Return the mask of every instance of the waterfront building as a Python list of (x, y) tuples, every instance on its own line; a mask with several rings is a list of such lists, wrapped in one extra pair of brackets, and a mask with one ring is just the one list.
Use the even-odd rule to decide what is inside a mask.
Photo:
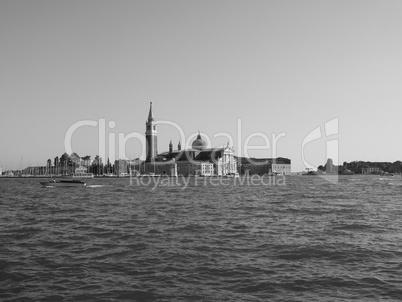
[(149, 166), (149, 171), (155, 170), (155, 173), (163, 174), (168, 173), (175, 176), (178, 175), (189, 176), (193, 175), (202, 176), (208, 176), (219, 175), (217, 176), (233, 175), (237, 174), (237, 162), (234, 156), (234, 152), (233, 148), (226, 146), (218, 148), (207, 148), (206, 143), (199, 134), (193, 143), (191, 148), (173, 150), (171, 149), (167, 152), (158, 155), (154, 163), (155, 167)]
[(146, 162), (143, 164), (144, 168), (143, 170), (143, 174), (159, 175), (170, 176), (177, 176), (177, 165), (174, 159), (170, 159), (168, 160), (163, 158), (159, 155), (151, 162)]
[(234, 175), (238, 173), (237, 168), (237, 162), (234, 156), (234, 150), (229, 145), (216, 148), (207, 148), (206, 143), (199, 134), (194, 142), (193, 141), (192, 147), (184, 150), (178, 150), (169, 154), (165, 154), (162, 156), (172, 157), (176, 158), (177, 172), (180, 175), (188, 175), (209, 176), (216, 175), (221, 176), (230, 175)]
[(192, 175), (203, 176), (208, 176), (217, 175), (221, 176), (237, 174), (237, 162), (234, 157), (234, 150), (229, 145), (218, 148), (212, 148), (208, 147), (206, 142), (199, 133), (190, 148), (183, 149), (179, 141), (177, 150), (173, 150), (173, 144), (170, 140), (168, 151), (160, 154), (157, 153), (157, 130), (151, 103), (147, 122), (146, 123), (146, 159), (143, 170), (147, 174), (151, 173), (156, 174), (174, 176), (181, 175), (188, 176)]
[(363, 167), (362, 170), (362, 174), (377, 174), (382, 172), (380, 168), (378, 167)]
[(271, 165), (271, 172), (273, 173), (285, 175), (290, 175), (291, 173), (291, 160), (287, 158), (286, 158), (278, 157), (280, 158), (270, 159)]
[(17, 174), (16, 172), (14, 175), (14, 172), (10, 170), (6, 170), (8, 171), (5, 171), (5, 176), (8, 177), (14, 177), (15, 174)]
[(79, 167), (75, 169), (75, 174), (74, 172), (73, 177), (82, 178), (90, 178), (94, 177), (94, 174), (92, 173), (88, 173), (88, 168), (81, 165)]
[(146, 122), (146, 159), (142, 166), (141, 173), (150, 174), (175, 176), (179, 175), (188, 176), (210, 176), (215, 175), (219, 176), (236, 175), (240, 172), (242, 174), (278, 174), (287, 175), (291, 173), (291, 160), (287, 158), (249, 158), (235, 157), (233, 148), (228, 145), (216, 148), (209, 147), (199, 132), (190, 148), (182, 148), (180, 141), (175, 151), (173, 148), (173, 142), (169, 141), (168, 152), (157, 154), (157, 130), (151, 103), (147, 121)]
[(291, 173), (291, 160), (286, 158), (278, 157), (280, 158), (251, 158), (239, 157), (237, 158), (240, 168), (240, 174), (247, 174), (252, 175), (254, 174), (261, 175), (274, 173), (272, 174), (278, 174), (287, 175)]
[(88, 169), (85, 167), (81, 165), (75, 169), (75, 174), (82, 174), (87, 173)]
[(247, 174), (251, 175), (256, 174), (261, 175), (268, 174), (270, 171), (270, 166), (269, 159), (265, 158), (252, 158), (238, 157), (237, 160), (238, 160), (238, 164), (240, 168), (240, 174)]
[(207, 176), (211, 176), (215, 174), (214, 171), (214, 167), (213, 163), (200, 161), (185, 161), (181, 162), (177, 162), (177, 172), (179, 175), (190, 176), (188, 175)]
[(114, 164), (115, 170), (115, 174), (119, 177), (132, 175), (132, 176), (140, 174), (143, 166), (143, 161), (141, 161), (138, 157), (137, 159), (131, 160), (125, 160), (123, 159), (115, 160)]

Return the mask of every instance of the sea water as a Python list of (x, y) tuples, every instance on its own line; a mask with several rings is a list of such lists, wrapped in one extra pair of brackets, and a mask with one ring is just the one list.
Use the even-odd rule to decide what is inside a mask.
[(240, 182), (235, 179), (221, 181), (199, 178), (171, 180), (157, 183), (125, 178), (98, 178), (87, 180), (88, 187), (66, 188), (41, 188), (38, 179), (0, 179), (0, 301), (121, 301), (348, 301), (352, 299), (366, 301), (402, 300), (402, 180), (401, 176), (387, 177), (354, 175), (340, 177), (337, 184), (316, 176), (294, 176), (263, 182)]

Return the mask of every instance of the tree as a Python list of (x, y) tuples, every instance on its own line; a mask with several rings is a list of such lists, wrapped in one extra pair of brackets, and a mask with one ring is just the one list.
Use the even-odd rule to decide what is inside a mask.
[(43, 174), (49, 174), (50, 172), (51, 165), (51, 161), (49, 158), (46, 163), (45, 173)]
[(60, 164), (62, 168), (62, 172), (63, 174), (67, 174), (67, 169), (69, 158), (68, 154), (65, 152), (60, 158)]
[(89, 173), (90, 170), (90, 166), (89, 168), (91, 157), (90, 155), (87, 155), (81, 158), (84, 162), (84, 165), (87, 169)]
[(55, 172), (53, 173), (58, 174), (59, 174), (59, 158), (57, 155), (54, 159)]
[(94, 160), (92, 164), (92, 170), (95, 171), (96, 174), (101, 174), (102, 172), (103, 166), (102, 162), (102, 158), (97, 155), (96, 155)]
[(106, 169), (106, 173), (110, 173), (112, 169), (112, 168), (109, 158), (107, 160)]
[(78, 166), (79, 166), (80, 162), (80, 157), (77, 153), (73, 152), (69, 157), (69, 165), (71, 165), (71, 172), (74, 172), (75, 171), (75, 167)]
[(392, 165), (394, 172), (399, 173), (401, 173), (402, 171), (402, 162), (398, 160), (399, 161), (395, 161)]
[(328, 173), (333, 173), (334, 171), (333, 161), (330, 157), (329, 159), (328, 157), (327, 162), (325, 166), (325, 171)]

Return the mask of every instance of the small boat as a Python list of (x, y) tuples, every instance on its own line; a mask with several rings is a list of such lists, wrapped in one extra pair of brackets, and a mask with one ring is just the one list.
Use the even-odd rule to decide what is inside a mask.
[(116, 177), (116, 175), (112, 173), (106, 173), (108, 174), (103, 174), (103, 177)]
[(319, 174), (315, 171), (309, 171), (304, 173), (301, 175), (314, 176), (318, 175)]
[(277, 176), (281, 175), (281, 173), (275, 172), (271, 172), (267, 174), (269, 175), (267, 176)]
[(86, 183), (82, 181), (74, 179), (63, 179), (57, 182), (54, 180), (44, 182), (40, 182), (43, 187), (81, 187), (86, 186)]

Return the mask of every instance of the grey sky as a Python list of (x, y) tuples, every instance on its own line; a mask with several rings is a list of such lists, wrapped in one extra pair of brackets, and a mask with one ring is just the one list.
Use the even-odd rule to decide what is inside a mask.
[[(64, 152), (64, 136), (69, 127), (80, 120), (114, 120), (117, 126), (106, 133), (144, 133), (150, 100), (153, 104), (156, 120), (170, 120), (180, 125), (188, 136), (199, 130), (210, 137), (213, 146), (225, 145), (226, 139), (213, 137), (215, 133), (226, 132), (238, 139), (237, 118), (242, 120), (242, 143), (251, 133), (260, 132), (271, 138), (272, 133), (287, 133), (278, 143), (277, 155), (291, 158), (294, 172), (305, 168), (301, 160), (301, 142), (309, 132), (333, 118), (339, 118), (339, 146), (339, 161), (366, 160), (394, 161), (401, 159), (400, 124), (402, 77), (401, 1), (0, 1), (0, 99), (2, 105), (0, 119), (0, 166), (19, 168), (22, 157), (23, 165), (43, 163)], [(98, 152), (98, 131), (91, 126), (78, 130), (73, 138), (73, 148), (81, 157), (88, 154), (94, 157)], [(326, 142), (324, 138), (306, 146), (306, 158), (313, 164), (324, 164)], [(180, 136), (172, 127), (160, 126), (159, 131), (159, 151), (167, 150), (171, 138), (176, 147)], [(128, 157), (138, 157), (140, 152), (139, 142), (130, 140), (126, 149)], [(250, 154), (257, 156), (271, 156), (271, 149)], [(257, 145), (263, 142), (257, 138), (250, 142)]]

